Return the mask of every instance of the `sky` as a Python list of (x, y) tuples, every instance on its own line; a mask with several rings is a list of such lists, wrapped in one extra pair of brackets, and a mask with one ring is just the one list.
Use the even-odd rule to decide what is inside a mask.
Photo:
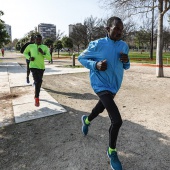
[(105, 18), (108, 14), (106, 10), (102, 8), (101, 9), (101, 4), (99, 4), (99, 0), (44, 0), (0, 0), (0, 8), (4, 13), (4, 14), (1, 18), (6, 24), (11, 25), (12, 33), (12, 40), (16, 39), (15, 38), (19, 39), (24, 37), (24, 35), (30, 31), (35, 29), (40, 23), (47, 23), (56, 25), (56, 30), (61, 30), (59, 31), (64, 32), (64, 35), (68, 35), (68, 25), (73, 24), (79, 23), (83, 23), (84, 19), (90, 17), (91, 15), (94, 17), (101, 18)]

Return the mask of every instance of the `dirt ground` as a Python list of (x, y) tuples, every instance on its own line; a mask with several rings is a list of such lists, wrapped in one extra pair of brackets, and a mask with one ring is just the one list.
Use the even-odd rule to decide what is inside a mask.
[[(11, 125), (6, 127), (0, 128), (0, 170), (110, 170), (110, 165), (106, 154), (106, 150), (108, 146), (108, 131), (110, 123), (106, 110), (92, 122), (89, 130), (89, 134), (85, 137), (81, 134), (81, 115), (88, 115), (91, 110), (97, 102), (98, 98), (93, 91), (90, 86), (88, 73), (76, 73), (74, 74), (69, 74), (44, 76), (43, 88), (53, 96), (67, 111), (66, 113), (43, 118), (18, 124)], [(170, 128), (169, 124), (170, 120), (170, 68), (165, 68), (164, 72), (165, 78), (157, 78), (155, 75), (155, 67), (148, 67), (132, 65), (131, 67), (125, 74), (122, 86), (115, 99), (122, 116), (123, 122), (119, 135), (117, 143), (117, 149), (123, 166), (123, 170), (170, 170)], [(9, 59), (3, 59), (3, 62), (12, 61), (24, 63), (24, 59), (16, 57)], [(53, 63), (61, 66), (67, 64), (63, 60), (58, 60)]]

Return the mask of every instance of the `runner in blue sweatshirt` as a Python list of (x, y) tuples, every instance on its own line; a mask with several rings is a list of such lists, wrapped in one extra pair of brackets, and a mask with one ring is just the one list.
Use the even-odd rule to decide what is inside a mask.
[(117, 170), (122, 170), (122, 165), (118, 158), (116, 148), (116, 143), (119, 131), (122, 124), (122, 119), (119, 111), (117, 106), (114, 101), (114, 97), (120, 88), (123, 78), (124, 69), (125, 70), (130, 68), (130, 64), (128, 56), (129, 48), (125, 41), (121, 41), (121, 37), (123, 29), (123, 23), (120, 18), (116, 17), (111, 17), (107, 22), (107, 28), (106, 26), (107, 33), (107, 37), (103, 38), (90, 42), (89, 46), (85, 51), (81, 53), (78, 59), (81, 64), (90, 70), (90, 79), (91, 85), (94, 91), (99, 97), (99, 101), (93, 109), (89, 116), (82, 115), (82, 131), (84, 135), (88, 135), (89, 126), (92, 120), (95, 118), (106, 109), (111, 121), (111, 125), (109, 129), (109, 146), (107, 152), (107, 154), (110, 159), (110, 164), (112, 169)]

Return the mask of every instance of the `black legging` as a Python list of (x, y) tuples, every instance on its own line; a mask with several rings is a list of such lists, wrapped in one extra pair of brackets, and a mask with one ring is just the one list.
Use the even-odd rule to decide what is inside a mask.
[(42, 69), (31, 68), (31, 71), (33, 76), (35, 87), (35, 98), (39, 98), (40, 89), (42, 84), (43, 79), (42, 81), (44, 70)]
[(29, 65), (30, 61), (28, 60), (26, 61), (27, 67), (27, 76), (28, 78), (30, 74), (30, 70)]
[(117, 148), (116, 147), (116, 143), (118, 135), (119, 130), (122, 124), (122, 119), (119, 111), (113, 99), (115, 95), (108, 91), (104, 91), (97, 94), (98, 95), (100, 99), (94, 108), (93, 107), (92, 113), (88, 116), (88, 120), (91, 121), (95, 118), (101, 113), (103, 112), (106, 107), (106, 109), (107, 111), (111, 121), (111, 125), (109, 129), (109, 147), (113, 149)]

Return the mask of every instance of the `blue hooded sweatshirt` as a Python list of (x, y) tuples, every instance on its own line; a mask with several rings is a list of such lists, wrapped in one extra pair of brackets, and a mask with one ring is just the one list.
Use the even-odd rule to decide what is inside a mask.
[[(122, 63), (120, 60), (121, 55), (119, 54), (123, 53), (128, 55), (129, 49), (128, 45), (123, 41), (122, 40), (116, 41), (112, 40), (108, 37), (106, 37), (90, 42), (88, 48), (81, 53), (78, 58), (79, 62), (85, 67), (89, 69), (90, 69), (90, 79), (91, 85), (95, 93), (96, 93), (107, 90), (115, 94), (117, 93), (121, 85), (123, 78), (124, 68), (125, 70), (130, 68), (130, 64), (129, 60), (127, 63)], [(101, 71), (97, 70), (96, 65), (97, 62), (101, 61), (106, 59), (107, 63), (107, 68), (105, 71)]]

